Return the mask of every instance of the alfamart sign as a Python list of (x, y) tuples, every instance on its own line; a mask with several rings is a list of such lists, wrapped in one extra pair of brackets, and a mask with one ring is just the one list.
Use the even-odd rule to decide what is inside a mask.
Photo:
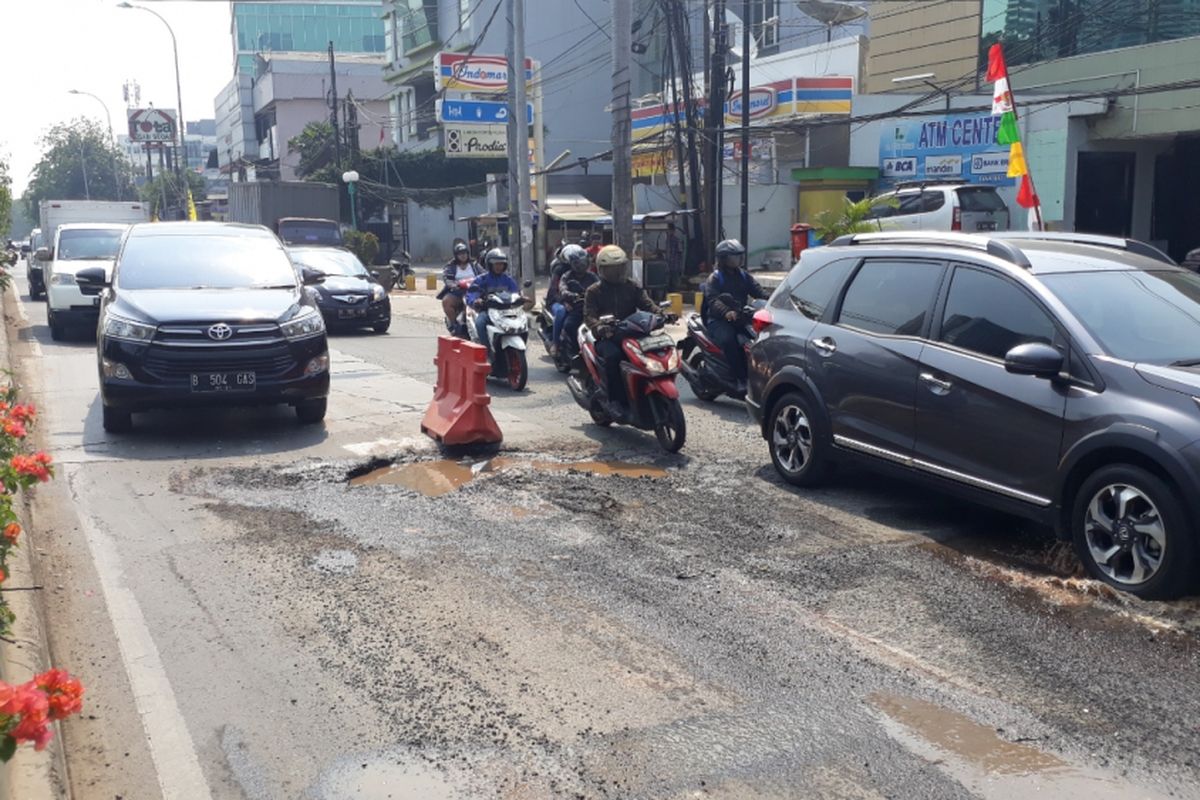
[[(438, 91), (448, 90), (470, 92), (500, 92), (507, 88), (509, 67), (507, 59), (503, 56), (485, 55), (473, 55), (442, 52), (437, 54), (435, 62), (435, 86)], [(527, 83), (531, 80), (535, 62), (527, 58), (525, 62)]]

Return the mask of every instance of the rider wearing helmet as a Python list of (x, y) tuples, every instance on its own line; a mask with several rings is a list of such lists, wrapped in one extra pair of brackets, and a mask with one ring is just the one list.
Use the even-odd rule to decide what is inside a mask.
[[(484, 258), (487, 271), (477, 277), (467, 291), (467, 301), (478, 311), (482, 311), (485, 297), (490, 293), (507, 291), (516, 294), (521, 293), (516, 281), (508, 273), (508, 255), (498, 247), (488, 252)], [(476, 317), (476, 330), (479, 335), (479, 341), (487, 343), (488, 338), (487, 333), (488, 316), (481, 313)]]
[(747, 377), (747, 369), (743, 347), (738, 341), (737, 319), (750, 298), (764, 299), (768, 297), (766, 290), (745, 270), (746, 248), (737, 239), (727, 239), (718, 244), (715, 251), (717, 268), (705, 283), (702, 315), (710, 337), (722, 350), (735, 379), (743, 383)]
[(585, 249), (577, 245), (566, 245), (561, 251), (558, 264), (555, 266), (546, 299), (554, 315), (554, 322), (551, 348), (553, 353), (561, 342), (564, 332), (570, 337), (575, 337), (583, 318), (582, 300), (584, 292), (599, 280), (595, 274), (588, 271), (589, 259)]
[(595, 258), (600, 280), (586, 291), (584, 305), (584, 319), (597, 338), (596, 351), (604, 366), (609, 400), (620, 408), (625, 396), (620, 365), (624, 350), (613, 337), (615, 332), (612, 326), (601, 323), (600, 317), (611, 316), (620, 321), (639, 310), (653, 312), (659, 309), (642, 288), (628, 278), (629, 260), (624, 250), (612, 244), (601, 249)]
[[(444, 312), (450, 326), (454, 328), (463, 309), (463, 292), (458, 285), (461, 280), (473, 281), (483, 272), (483, 268), (471, 261), (469, 247), (463, 242), (454, 244), (452, 260), (446, 264), (442, 271), (443, 287), (437, 297), (442, 300)], [(456, 331), (457, 335), (466, 337), (466, 330)]]

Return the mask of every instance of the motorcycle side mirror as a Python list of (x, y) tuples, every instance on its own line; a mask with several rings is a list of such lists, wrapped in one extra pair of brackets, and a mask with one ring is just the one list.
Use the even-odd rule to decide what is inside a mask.
[(526, 289), (530, 288), (533, 286), (533, 282), (531, 280), (527, 280), (521, 285)]
[(658, 303), (658, 307), (661, 309), (665, 309), (671, 307), (671, 303), (669, 300), (665, 300)]

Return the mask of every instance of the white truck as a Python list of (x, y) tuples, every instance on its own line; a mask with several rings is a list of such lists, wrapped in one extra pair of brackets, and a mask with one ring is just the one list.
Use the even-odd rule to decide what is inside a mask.
[(99, 293), (84, 295), (76, 281), (76, 271), (87, 267), (102, 266), (110, 274), (121, 238), (129, 225), (147, 221), (149, 217), (148, 205), (135, 201), (44, 200), (40, 204), (40, 228), (46, 244), (33, 255), (42, 266), (39, 287), (33, 287), (35, 277), (31, 274), (31, 297), (36, 297), (39, 289), (46, 294), (48, 324), (53, 340), (62, 340), (68, 325), (95, 325), (98, 318)]

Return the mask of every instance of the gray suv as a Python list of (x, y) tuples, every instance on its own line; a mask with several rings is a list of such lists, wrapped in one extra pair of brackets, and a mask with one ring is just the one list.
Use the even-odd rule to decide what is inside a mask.
[(1200, 516), (1200, 276), (1178, 267), (1162, 252), (1138, 241), (1078, 234), (1013, 233), (1001, 234), (880, 233), (842, 237), (829, 246), (808, 250), (758, 318), (762, 333), (750, 351), (748, 406), (760, 424), (778, 474), (796, 486), (816, 486), (836, 463), (850, 460), (916, 477), (980, 502), (1053, 526), (1061, 538), (1072, 540), (1089, 572), (1112, 586), (1146, 597), (1172, 597), (1191, 589), (1197, 576), (1197, 520)]

